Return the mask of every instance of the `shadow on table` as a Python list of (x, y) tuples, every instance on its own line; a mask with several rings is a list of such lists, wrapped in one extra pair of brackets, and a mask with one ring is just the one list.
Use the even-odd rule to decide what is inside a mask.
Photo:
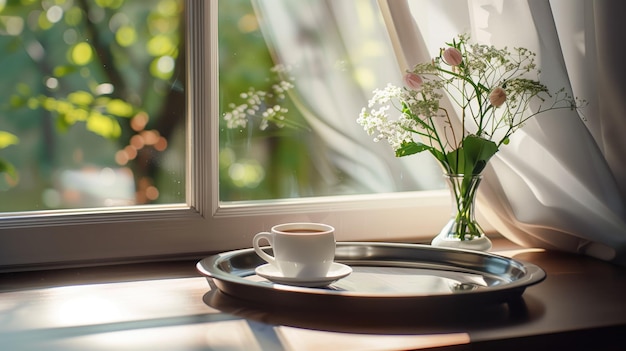
[(403, 301), (388, 304), (388, 308), (382, 308), (380, 304), (368, 308), (363, 304), (353, 304), (349, 297), (343, 305), (309, 304), (305, 306), (291, 306), (287, 304), (268, 303), (263, 305), (228, 295), (217, 289), (213, 289), (203, 296), (204, 302), (211, 307), (235, 316), (269, 324), (338, 332), (402, 334), (464, 332), (505, 327), (536, 320), (544, 314), (545, 307), (537, 300), (529, 297), (519, 297), (504, 303), (442, 306), (435, 303), (411, 303)]

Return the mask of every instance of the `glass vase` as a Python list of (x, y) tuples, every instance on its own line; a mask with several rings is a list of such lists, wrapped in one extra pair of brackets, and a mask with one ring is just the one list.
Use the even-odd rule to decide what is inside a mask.
[(486, 236), (483, 230), (475, 218), (475, 202), (476, 196), (482, 177), (481, 175), (446, 174), (445, 177), (451, 194), (452, 214), (450, 219), (440, 232), (433, 240), (431, 244), (434, 246), (449, 247), (483, 251), (489, 250), (492, 246), (491, 242)]

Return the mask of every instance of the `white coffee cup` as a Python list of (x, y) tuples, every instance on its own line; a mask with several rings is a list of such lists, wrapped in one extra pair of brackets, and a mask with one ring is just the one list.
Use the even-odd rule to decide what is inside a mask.
[[(302, 279), (312, 279), (326, 276), (334, 259), (336, 244), (333, 227), (325, 224), (315, 223), (286, 223), (273, 226), (270, 232), (260, 232), (254, 236), (253, 245), (255, 252), (263, 259), (277, 268), (283, 276)], [(273, 249), (274, 256), (270, 255), (261, 249), (260, 244), (261, 240), (266, 240)]]

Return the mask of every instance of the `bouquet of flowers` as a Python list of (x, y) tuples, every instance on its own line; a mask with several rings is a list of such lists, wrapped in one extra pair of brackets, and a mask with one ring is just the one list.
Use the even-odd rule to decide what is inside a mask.
[[(357, 121), (367, 133), (374, 136), (374, 141), (387, 140), (397, 156), (401, 157), (427, 151), (435, 157), (447, 175), (456, 208), (452, 218), (440, 234), (459, 240), (472, 239), (485, 236), (473, 215), (474, 200), (481, 173), (492, 156), (496, 154), (500, 147), (508, 143), (510, 136), (532, 117), (550, 110), (562, 108), (576, 109), (584, 102), (568, 95), (563, 88), (551, 94), (546, 86), (538, 81), (539, 72), (535, 63), (535, 53), (524, 48), (500, 49), (490, 46), (469, 43), (469, 35), (460, 35), (441, 49), (439, 55), (430, 62), (417, 64), (404, 75), (404, 88), (389, 84), (383, 89), (376, 89), (366, 108), (362, 109)], [(448, 105), (458, 107), (459, 119), (448, 110)], [(442, 103), (446, 92), (451, 104)], [(392, 108), (397, 110), (396, 118), (391, 118)]]
[[(569, 96), (563, 89), (551, 95), (546, 86), (530, 75), (538, 76), (540, 72), (536, 68), (534, 53), (524, 48), (516, 48), (512, 51), (479, 44), (468, 44), (468, 35), (460, 35), (440, 51), (440, 55), (430, 62), (418, 64), (406, 72), (404, 79), (405, 87), (401, 88), (390, 84), (383, 89), (376, 89), (366, 108), (363, 108), (357, 120), (370, 135), (375, 135), (374, 141), (387, 140), (398, 157), (428, 151), (436, 158), (447, 174), (480, 174), (489, 160), (503, 144), (507, 144), (511, 135), (529, 119), (541, 113), (558, 108), (576, 109), (582, 102)], [(444, 92), (448, 93), (451, 102), (460, 108), (460, 124), (453, 120), (448, 110), (441, 105)], [(396, 120), (390, 117), (391, 106), (400, 112)], [(532, 111), (530, 105), (534, 102), (540, 103)]]

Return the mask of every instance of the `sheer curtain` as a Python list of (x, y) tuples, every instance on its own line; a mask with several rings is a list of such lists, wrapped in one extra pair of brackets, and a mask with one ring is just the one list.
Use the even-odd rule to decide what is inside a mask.
[(440, 170), (434, 161), (426, 154), (410, 160), (396, 159), (386, 143), (373, 143), (371, 139), (356, 122), (361, 108), (365, 106), (374, 88), (383, 87), (389, 82), (399, 85), (401, 81), (400, 69), (392, 53), (385, 26), (375, 0), (347, 1), (325, 0), (252, 0), (255, 11), (260, 20), (261, 29), (276, 63), (289, 66), (291, 75), (295, 80), (295, 93), (291, 95), (320, 140), (320, 147), (326, 152), (317, 152), (316, 156), (323, 155), (328, 159), (317, 158), (317, 166), (327, 178), (327, 183), (340, 182), (334, 178), (333, 169), (339, 169), (354, 180), (353, 186), (364, 192), (380, 193), (398, 191), (412, 191), (444, 187)]
[(522, 245), (575, 252), (626, 265), (626, 166), (624, 160), (626, 153), (626, 79), (626, 66), (622, 64), (625, 27), (626, 2), (615, 0), (530, 0), (526, 1), (484, 0), (379, 0), (380, 6), (384, 13), (402, 70), (436, 55), (440, 46), (460, 33), (469, 33), (474, 41), (498, 46), (525, 47), (538, 53), (538, 62), (542, 70), (541, 81), (554, 91), (561, 87), (590, 102), (580, 117), (577, 112), (563, 110), (540, 115), (515, 134), (509, 145), (502, 147), (486, 171), (479, 195), (479, 209), (502, 235)]

